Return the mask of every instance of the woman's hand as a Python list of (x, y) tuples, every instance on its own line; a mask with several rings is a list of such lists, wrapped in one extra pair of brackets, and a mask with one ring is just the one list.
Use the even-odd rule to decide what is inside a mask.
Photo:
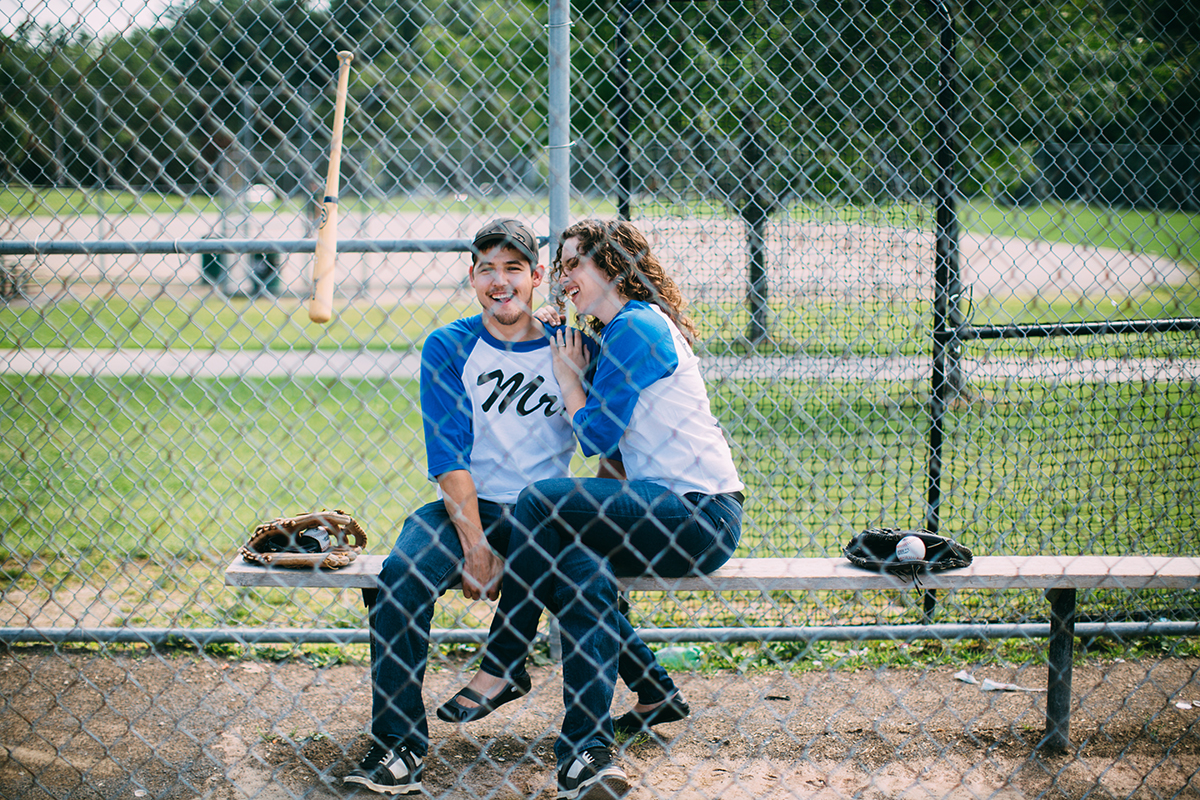
[(544, 305), (534, 312), (533, 316), (544, 323), (553, 326), (558, 326), (564, 324), (565, 318), (563, 314), (559, 312), (558, 308), (553, 305)]
[(573, 416), (586, 402), (586, 395), (583, 389), (582, 377), (590, 358), (583, 344), (583, 334), (576, 329), (566, 328), (557, 332), (552, 339), (552, 365), (554, 374), (560, 388), (567, 413)]

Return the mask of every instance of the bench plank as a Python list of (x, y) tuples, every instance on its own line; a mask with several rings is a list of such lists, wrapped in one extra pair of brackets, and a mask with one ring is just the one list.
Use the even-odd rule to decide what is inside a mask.
[[(920, 576), (921, 589), (1057, 589), (1066, 588), (1183, 589), (1200, 588), (1200, 558), (1157, 556), (980, 556), (965, 568)], [(898, 589), (913, 588), (913, 581), (856, 567), (843, 558), (735, 558), (711, 575), (685, 578), (638, 577), (621, 580), (624, 589), (636, 591), (779, 591)], [(230, 586), (300, 588), (374, 588), (385, 556), (367, 554), (339, 570), (274, 569), (246, 563), (236, 556), (225, 571), (225, 583)]]

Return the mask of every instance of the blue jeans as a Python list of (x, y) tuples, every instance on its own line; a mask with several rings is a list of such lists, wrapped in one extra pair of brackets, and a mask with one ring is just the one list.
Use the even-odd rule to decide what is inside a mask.
[(498, 677), (521, 672), (544, 607), (558, 616), (563, 638), (564, 701), (567, 715), (555, 751), (561, 763), (587, 747), (613, 743), (610, 709), (617, 673), (644, 704), (659, 702), (674, 690), (673, 682), (618, 608), (616, 577), (651, 574), (669, 578), (711, 573), (729, 560), (741, 536), (742, 503), (731, 495), (678, 495), (653, 482), (598, 479), (551, 479), (537, 482), (522, 492), (514, 509), (515, 527), (509, 541), (504, 582), (498, 609), (492, 623), (482, 669)]
[[(460, 582), (464, 555), (459, 538), (441, 499), (423, 506), (408, 517), (379, 575), (377, 592), (364, 591), (371, 632), (373, 701), (372, 732), (378, 741), (394, 740), (407, 745), (414, 754), (424, 757), (428, 748), (428, 724), (422, 698), (422, 686), (427, 664), (430, 632), (437, 598), (450, 587)], [(506, 553), (512, 528), (512, 506), (479, 500), (479, 514), (488, 543), (499, 553)]]

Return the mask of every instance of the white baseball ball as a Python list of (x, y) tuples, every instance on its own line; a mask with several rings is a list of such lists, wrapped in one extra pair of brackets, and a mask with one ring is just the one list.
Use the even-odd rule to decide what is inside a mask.
[(897, 560), (904, 561), (913, 561), (925, 559), (926, 548), (923, 541), (918, 536), (905, 536), (897, 543), (895, 552)]

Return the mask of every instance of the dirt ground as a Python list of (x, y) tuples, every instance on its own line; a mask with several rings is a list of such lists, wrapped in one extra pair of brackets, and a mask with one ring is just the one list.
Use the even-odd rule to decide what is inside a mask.
[[(1083, 663), (1074, 670), (1073, 752), (1040, 756), (1035, 747), (1044, 726), (1044, 693), (986, 691), (955, 678), (955, 668), (799, 671), (782, 669), (754, 674), (685, 674), (678, 680), (694, 711), (691, 720), (659, 727), (660, 737), (639, 737), (620, 746), (620, 759), (634, 781), (637, 800), (773, 798), (952, 800), (1043, 798), (1198, 798), (1200, 790), (1200, 659)], [(365, 751), (370, 707), (369, 681), (364, 665), (316, 666), (308, 663), (230, 660), (177, 651), (127, 650), (104, 653), (82, 649), (22, 646), (0, 650), (0, 795), (6, 798), (337, 798), (353, 796), (339, 781)], [(532, 695), (466, 727), (431, 721), (432, 746), (426, 761), (425, 796), (469, 800), (555, 797), (553, 743), (562, 713), (560, 677), (556, 666), (534, 667)], [(431, 708), (449, 697), (465, 680), (461, 668), (442, 662), (426, 676), (426, 699)], [(978, 667), (972, 675), (1034, 689), (1046, 686), (1044, 665), (1021, 668)], [(614, 705), (619, 713), (633, 702), (622, 688)]]

